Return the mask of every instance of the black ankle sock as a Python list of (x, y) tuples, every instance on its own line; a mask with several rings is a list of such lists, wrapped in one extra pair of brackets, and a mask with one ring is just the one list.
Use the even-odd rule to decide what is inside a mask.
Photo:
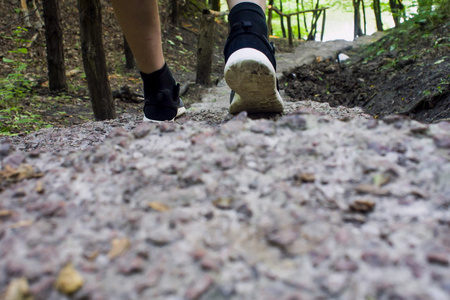
[(149, 97), (153, 92), (164, 90), (168, 90), (173, 91), (177, 83), (173, 77), (167, 64), (165, 64), (162, 68), (149, 74), (144, 73), (140, 72), (143, 81), (144, 93), (145, 98)]
[(265, 14), (261, 7), (255, 3), (247, 2), (236, 4), (230, 11), (228, 19), (229, 18), (230, 32), (224, 52), (226, 62), (231, 54), (240, 49), (245, 48), (254, 48), (264, 53), (269, 59), (275, 68), (275, 60), (272, 47), (268, 41), (268, 28), (266, 23)]

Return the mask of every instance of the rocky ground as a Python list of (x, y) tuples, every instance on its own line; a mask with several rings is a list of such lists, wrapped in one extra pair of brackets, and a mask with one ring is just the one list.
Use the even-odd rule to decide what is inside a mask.
[[(141, 115), (127, 114), (116, 120), (103, 122), (89, 122), (75, 127), (46, 129), (25, 136), (1, 139), (0, 204), (0, 289), (5, 299), (289, 299), (447, 299), (450, 295), (450, 184), (450, 123), (422, 124), (401, 116), (388, 116), (380, 120), (370, 117), (357, 108), (331, 107), (327, 104), (309, 101), (293, 102), (286, 96), (286, 114), (267, 119), (251, 119), (244, 113), (232, 118), (226, 111), (229, 90), (222, 83), (204, 96), (202, 103), (193, 104), (186, 116), (173, 123), (151, 124), (140, 122)], [(328, 47), (330, 58), (350, 44), (336, 42), (320, 48)], [(293, 57), (279, 57), (280, 73)]]

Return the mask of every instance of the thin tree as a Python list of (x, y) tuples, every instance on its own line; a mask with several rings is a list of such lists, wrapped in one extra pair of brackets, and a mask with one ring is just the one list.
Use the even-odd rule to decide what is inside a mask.
[(221, 7), (221, 5), (220, 0), (211, 0), (211, 9), (216, 11), (220, 11)]
[(103, 44), (102, 33), (102, 28), (101, 5), (100, 0), (78, 0), (78, 6), (80, 18), (80, 24), (81, 46), (83, 62), (94, 115), (97, 120), (103, 120), (116, 118), (115, 109), (107, 74), (106, 63)]
[(363, 34), (361, 27), (361, 16), (360, 11), (361, 1), (363, 0), (352, 0), (354, 9), (354, 38), (357, 38), (358, 36), (362, 36)]
[(383, 26), (381, 14), (381, 9), (380, 0), (374, 0), (373, 2), (373, 6), (376, 22), (377, 30), (379, 31), (383, 31)]
[(45, 0), (43, 3), (43, 11), (45, 27), (45, 31), (47, 54), (47, 59), (49, 83), (49, 87), (51, 91), (59, 91), (67, 89), (67, 83), (65, 71), (63, 36), (60, 15), (59, 0)]
[[(284, 24), (284, 17), (280, 15), (280, 20), (281, 26), (283, 37), (284, 38), (286, 38), (286, 30)], [(280, 11), (283, 12), (283, 4), (282, 0), (280, 0), (279, 5), (280, 3)]]
[(180, 13), (178, 0), (172, 0), (172, 10), (171, 19), (173, 24), (178, 26), (179, 23)]

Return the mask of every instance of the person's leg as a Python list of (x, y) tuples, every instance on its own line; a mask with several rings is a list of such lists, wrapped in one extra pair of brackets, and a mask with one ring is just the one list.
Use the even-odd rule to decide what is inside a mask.
[(254, 3), (258, 5), (265, 11), (266, 7), (266, 0), (227, 0), (228, 6), (230, 10), (237, 4), (244, 2), (249, 2)]
[(157, 0), (112, 0), (112, 4), (117, 18), (124, 34), (136, 59), (143, 80), (145, 101), (144, 108), (144, 121), (158, 121), (171, 120), (185, 112), (184, 106), (179, 96), (179, 85), (177, 85), (164, 59), (162, 47), (160, 21)]
[(225, 47), (224, 52), (226, 64), (224, 72), (226, 81), (228, 85), (232, 90), (231, 97), (231, 102), (229, 112), (235, 114), (245, 110), (249, 113), (267, 112), (276, 113), (283, 111), (283, 102), (278, 91), (276, 73), (276, 64), (273, 45), (268, 40), (268, 30), (265, 17), (265, 0), (250, 0), (246, 1), (238, 0), (228, 0), (230, 11), (228, 18), (230, 27), (230, 32)]

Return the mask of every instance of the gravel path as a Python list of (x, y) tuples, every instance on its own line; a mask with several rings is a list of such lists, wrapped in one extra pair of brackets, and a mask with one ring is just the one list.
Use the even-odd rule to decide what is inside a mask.
[(19, 138), (1, 140), (0, 145), (0, 299), (36, 299), (205, 299), (450, 299), (450, 122), (427, 125), (396, 116), (373, 120), (357, 109), (335, 108), (313, 102), (287, 102), (287, 114), (275, 120), (251, 120), (243, 113), (231, 119), (221, 108), (223, 87), (218, 87), (176, 123), (149, 124), (140, 122), (141, 116), (126, 115), (114, 121), (92, 122), (68, 129), (48, 129)]

